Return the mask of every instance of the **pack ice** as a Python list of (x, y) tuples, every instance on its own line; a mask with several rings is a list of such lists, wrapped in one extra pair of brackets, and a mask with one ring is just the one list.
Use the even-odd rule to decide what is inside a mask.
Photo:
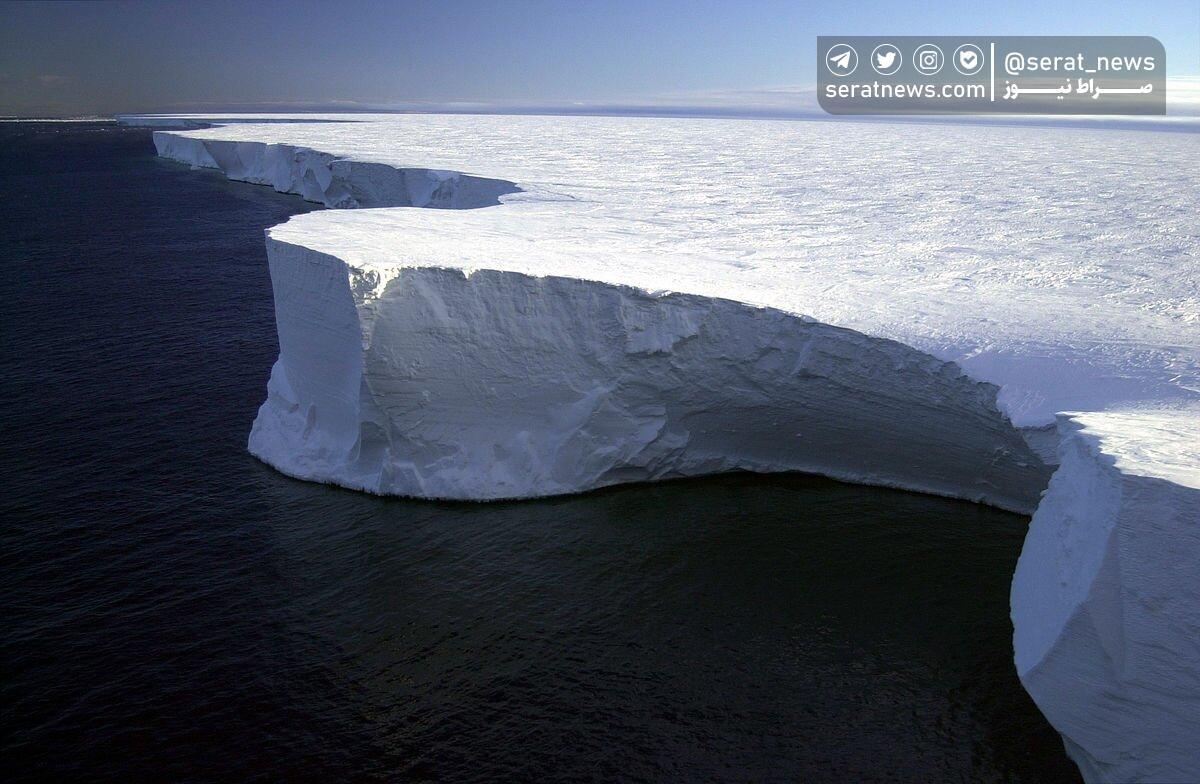
[(287, 474), (377, 493), (479, 500), (571, 493), (617, 483), (736, 470), (793, 470), (974, 500), (1034, 515), (1011, 592), (1018, 674), (1088, 781), (1200, 781), (1200, 242), (1197, 237), (1200, 147), (1191, 133), (1057, 127), (609, 118), (399, 115), (234, 116), (215, 127), (154, 132), (159, 154), (335, 207), (372, 207), (299, 215), (266, 233), (281, 352), (248, 443), (253, 453)]

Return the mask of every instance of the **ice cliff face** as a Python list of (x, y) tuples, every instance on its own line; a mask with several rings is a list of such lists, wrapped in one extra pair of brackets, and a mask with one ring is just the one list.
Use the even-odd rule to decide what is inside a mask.
[(1062, 417), (1061, 465), (1034, 517), (1014, 578), (1012, 598), (1016, 663), (1022, 682), (1052, 724), (1063, 731), (1067, 749), (1089, 782), (1193, 782), (1200, 768), (1200, 655), (1200, 419), (1200, 411), (1152, 410)]
[[(251, 125), (154, 134), (159, 154), (336, 207), (491, 207), (460, 210), (383, 209), (309, 213), (270, 230), (267, 241), (281, 351), (250, 438), (250, 451), (288, 474), (375, 492), (462, 499), (514, 498), (573, 492), (615, 483), (734, 470), (796, 470), (965, 498), (1035, 514), (1014, 581), (1012, 601), (1017, 671), (1089, 781), (1200, 781), (1200, 543), (1200, 383), (1197, 147), (1187, 135), (1025, 129), (908, 127), (903, 150), (875, 124), (425, 116), (314, 124)], [(1010, 417), (1061, 463), (1038, 506), (1048, 470), (1012, 427)]]
[(250, 440), (250, 451), (289, 474), (386, 494), (459, 499), (519, 498), (576, 492), (617, 483), (737, 470), (768, 471), (801, 470), (859, 482), (967, 498), (1014, 510), (1032, 510), (1048, 472), (994, 404), (995, 387), (966, 378), (958, 368), (902, 345), (773, 310), (707, 297), (652, 292), (591, 281), (490, 270), (403, 268), (387, 282), (333, 257), (271, 237), (268, 242), (281, 352)]
[(337, 208), (410, 206), (440, 208), (469, 208), (498, 204), (499, 196), (518, 191), (514, 184), (506, 181), (422, 168), (400, 168), (382, 164), (345, 160), (326, 153), (286, 144), (271, 144), (249, 141), (205, 140), (157, 130), (152, 136), (159, 155), (203, 168), (219, 169), (231, 179), (271, 186), (278, 192), (298, 194), (306, 200)]

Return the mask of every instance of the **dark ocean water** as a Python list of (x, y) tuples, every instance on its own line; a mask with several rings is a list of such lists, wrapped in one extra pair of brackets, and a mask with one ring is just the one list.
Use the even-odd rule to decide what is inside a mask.
[(1007, 594), (1027, 519), (967, 504), (798, 476), (733, 476), (627, 488), (540, 502), (482, 505), (386, 500), (287, 479), (249, 457), (244, 444), (277, 350), (262, 230), (308, 208), (296, 199), (155, 159), (149, 133), (96, 124), (0, 124), (0, 426), (3, 766), (7, 780), (234, 781), (1074, 781), (1059, 740), (1020, 688), (1012, 666)]

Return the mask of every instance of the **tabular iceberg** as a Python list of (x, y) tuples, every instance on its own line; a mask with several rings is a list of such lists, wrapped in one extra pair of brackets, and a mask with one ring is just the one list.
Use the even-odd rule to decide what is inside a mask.
[[(381, 209), (310, 213), (269, 230), (267, 239), (281, 351), (250, 438), (250, 451), (289, 474), (376, 492), (447, 498), (495, 499), (573, 492), (615, 483), (732, 470), (795, 470), (961, 497), (1035, 514), (1015, 578), (1012, 603), (1018, 673), (1089, 781), (1200, 779), (1200, 599), (1199, 362), (1200, 242), (1194, 233), (1200, 158), (1193, 136), (1036, 128), (907, 127), (902, 136), (879, 124), (503, 117), (345, 116), (323, 123), (249, 124), (154, 134), (160, 154), (336, 207), (374, 206)], [(1050, 470), (1027, 443), (1062, 462), (1038, 504)], [(481, 209), (411, 210), (407, 206)]]
[(896, 343), (770, 309), (694, 295), (660, 293), (567, 277), (433, 267), (399, 268), (386, 282), (377, 274), (278, 238), (282, 230), (268, 239), (281, 351), (250, 438), (250, 451), (287, 473), (384, 494), (481, 500), (571, 493), (621, 482), (695, 475), (738, 469), (760, 471), (801, 470), (857, 481), (981, 500), (1007, 509), (1032, 510), (1049, 472), (994, 404), (995, 387), (968, 379), (957, 367)]
[(1062, 419), (1061, 465), (1034, 517), (1015, 575), (1012, 593), (1016, 663), (1023, 684), (1053, 725), (1063, 730), (1069, 752), (1088, 781), (1188, 782), (1196, 780), (1200, 753), (1200, 656), (1200, 418), (1195, 411), (1145, 411), (1078, 414)]

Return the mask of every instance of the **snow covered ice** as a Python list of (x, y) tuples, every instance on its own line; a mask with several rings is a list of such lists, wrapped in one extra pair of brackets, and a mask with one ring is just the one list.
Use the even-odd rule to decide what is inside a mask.
[(1200, 142), (1190, 133), (1027, 126), (557, 117), (350, 115), (265, 123), (282, 117), (235, 117), (221, 127), (154, 133), (160, 154), (337, 207), (374, 207), (303, 214), (267, 232), (281, 351), (250, 439), (250, 451), (289, 474), (382, 493), (481, 500), (566, 493), (621, 482), (731, 470), (796, 470), (965, 498), (1035, 514), (1013, 586), (1016, 661), (1020, 677), (1090, 781), (1200, 779), (1200, 392)]
[(1062, 463), (1033, 519), (1015, 575), (1012, 593), (1016, 664), (1023, 683), (1052, 724), (1064, 734), (1068, 750), (1088, 781), (1196, 781), (1200, 734), (1200, 535), (1200, 418), (1193, 412), (1141, 410), (1078, 414), (1063, 418)]

